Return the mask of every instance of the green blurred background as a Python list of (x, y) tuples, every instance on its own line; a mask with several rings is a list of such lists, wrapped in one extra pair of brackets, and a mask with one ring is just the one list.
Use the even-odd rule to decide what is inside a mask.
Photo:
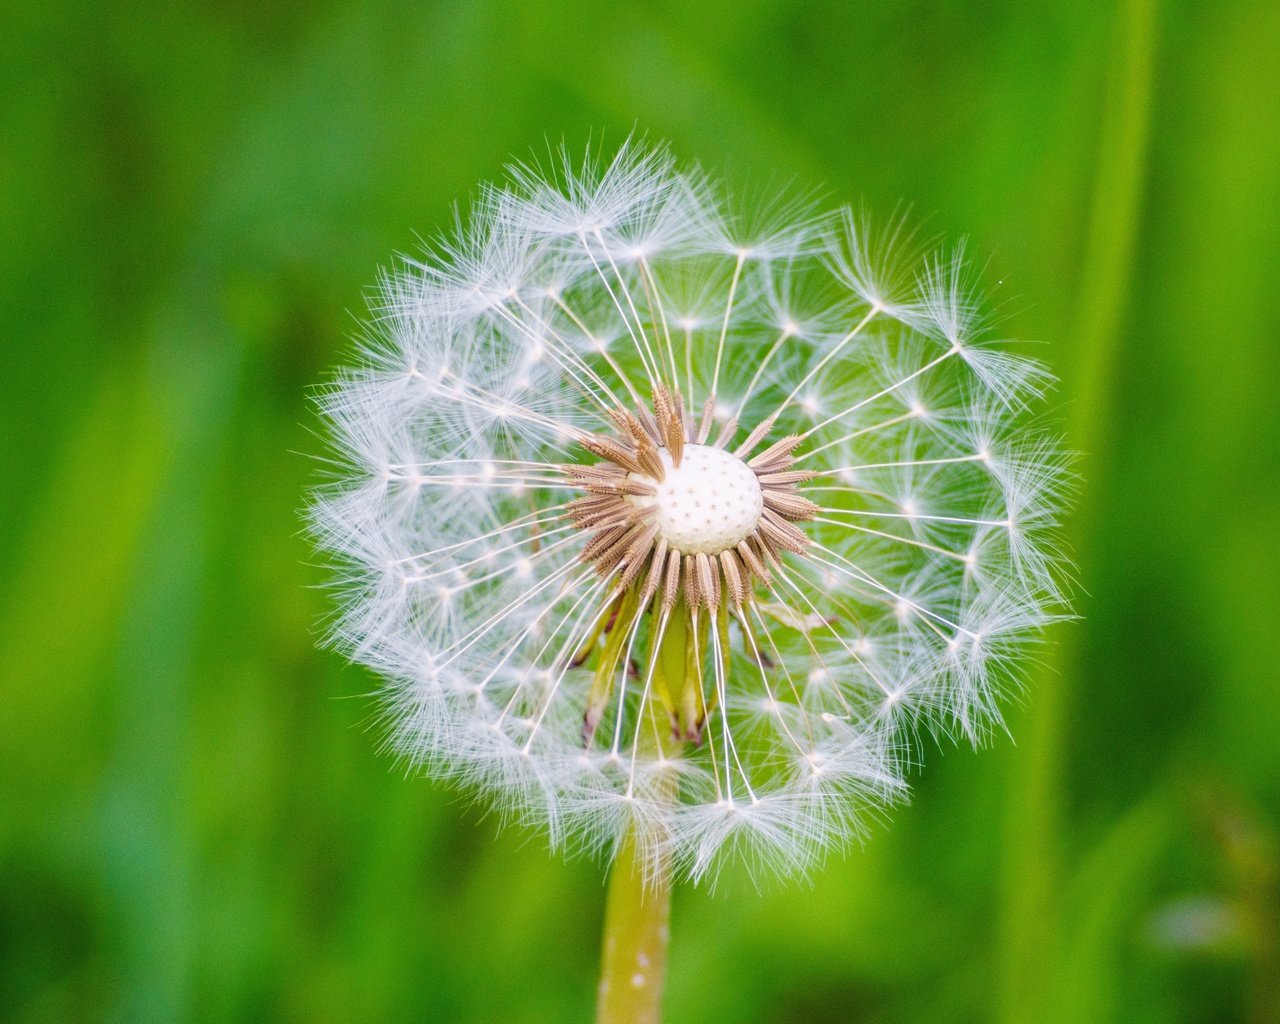
[(1088, 479), (1071, 531), (1081, 566), (1083, 620), (1056, 633), (1027, 708), (1010, 714), (1012, 735), (985, 751), (928, 746), (911, 804), (865, 846), (800, 886), (677, 892), (668, 1021), (1126, 1022), (1280, 1021), (1280, 687), (1276, 667), (1280, 598), (1280, 5), (1260, 3), (1028, 3), (666, 2), (593, 9), (577, 3), (224, 3), (9, 6), (0, 51), (0, 570), (0, 1020), (18, 1022), (588, 1021), (591, 1014), (603, 870), (549, 856), (538, 838), (504, 833), (441, 787), (402, 775), (373, 749), (367, 675), (313, 646), (328, 600), (297, 514), (323, 446), (306, 395), (343, 357), (377, 267), (448, 222), (452, 203), (548, 138), (581, 148), (593, 132), (616, 144), (635, 125), (734, 180), (814, 183), (886, 215), (907, 199), (933, 232), (972, 237), (1013, 336), (1040, 340), (1064, 383), (1054, 399)]

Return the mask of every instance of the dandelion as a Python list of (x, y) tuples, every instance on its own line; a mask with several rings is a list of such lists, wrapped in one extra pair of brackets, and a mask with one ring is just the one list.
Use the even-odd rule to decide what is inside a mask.
[(628, 142), (613, 158), (514, 166), (505, 184), (483, 189), (468, 219), (421, 260), (409, 260), (384, 278), (357, 369), (346, 371), (320, 400), (337, 442), (340, 471), (312, 506), (320, 541), (343, 565), (336, 643), (387, 678), (383, 701), (391, 748), (412, 765), (475, 789), (505, 816), (543, 830), (555, 846), (615, 854), (600, 1019), (637, 1019), (656, 1011), (665, 943), (666, 891), (673, 876), (713, 880), (727, 861), (781, 874), (799, 874), (861, 834), (868, 816), (903, 795), (902, 767), (919, 729), (978, 740), (995, 728), (1024, 643), (1061, 607), (1054, 530), (1066, 474), (1057, 444), (1028, 426), (1028, 407), (1051, 382), (1044, 368), (993, 340), (962, 249), (918, 260), (900, 221), (878, 233), (850, 209), (822, 214), (800, 200), (737, 211), (701, 172), (678, 170), (667, 151)]

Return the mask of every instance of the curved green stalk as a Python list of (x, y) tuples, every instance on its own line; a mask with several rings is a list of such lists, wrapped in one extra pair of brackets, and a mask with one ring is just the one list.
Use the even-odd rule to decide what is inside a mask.
[[(1091, 456), (1108, 426), (1109, 395), (1118, 345), (1118, 327), (1130, 283), (1147, 146), (1157, 0), (1128, 0), (1118, 14), (1117, 37), (1099, 141), (1098, 165), (1078, 302), (1080, 320), (1075, 340), (1074, 365), (1064, 376), (1071, 382), (1074, 397), (1070, 438), (1073, 448)], [(1063, 772), (1070, 681), (1076, 672), (1078, 634), (1068, 628), (1053, 637), (1055, 655), (1037, 679), (1022, 749), (1028, 752), (1015, 767), (1006, 843), (1001, 960), (999, 966), (997, 1019), (1011, 1024), (1060, 1018), (1063, 1008), (1053, 1006), (1053, 972), (1064, 948), (1061, 895), (1066, 887), (1061, 851)], [(1069, 525), (1073, 546), (1087, 578), (1091, 519), (1087, 495), (1082, 495), (1079, 509)]]

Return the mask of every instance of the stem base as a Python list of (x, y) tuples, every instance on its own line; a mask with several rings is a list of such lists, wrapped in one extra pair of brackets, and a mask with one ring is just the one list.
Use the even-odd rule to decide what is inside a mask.
[(668, 942), (671, 884), (669, 867), (660, 864), (656, 877), (652, 871), (646, 874), (646, 867), (638, 853), (635, 834), (629, 832), (618, 852), (609, 878), (602, 950), (601, 972), (597, 1004), (597, 1024), (656, 1024), (660, 1021)]

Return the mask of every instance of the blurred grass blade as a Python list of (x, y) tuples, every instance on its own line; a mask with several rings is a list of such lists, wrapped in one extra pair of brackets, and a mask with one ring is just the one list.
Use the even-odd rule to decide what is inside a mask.
[[(1071, 392), (1069, 440), (1089, 459), (1085, 474), (1096, 479), (1106, 471), (1092, 455), (1107, 449), (1104, 440), (1110, 422), (1109, 402), (1119, 340), (1118, 325), (1127, 301), (1137, 235), (1147, 146), (1157, 0), (1128, 0), (1118, 14), (1117, 36), (1107, 81), (1095, 185), (1077, 306), (1080, 318), (1071, 359), (1062, 374)], [(1020, 733), (1021, 749), (1012, 762), (1012, 790), (1007, 828), (997, 1018), (1011, 1024), (1048, 1019), (1054, 978), (1063, 954), (1062, 913), (1062, 801), (1064, 789), (1065, 726), (1078, 635), (1069, 627), (1054, 634), (1057, 646), (1033, 687), (1032, 708)], [(1087, 489), (1069, 527), (1072, 544), (1087, 582), (1092, 519)]]
[(1081, 860), (1065, 889), (1063, 941), (1046, 1018), (1037, 1018), (1057, 1024), (1089, 1024), (1116, 1019), (1118, 998), (1122, 985), (1120, 974), (1126, 942), (1137, 929), (1136, 915), (1141, 913), (1143, 902), (1134, 896), (1145, 893), (1144, 880), (1151, 877), (1153, 865), (1169, 844), (1176, 827), (1174, 805), (1160, 789), (1118, 820)]
[[(0, 833), (41, 822), (27, 795), (34, 788), (77, 784), (97, 766), (101, 753), (101, 712), (105, 695), (88, 680), (119, 625), (122, 596), (130, 584), (161, 481), (171, 461), (170, 447), (154, 411), (127, 368), (104, 377), (85, 405), (83, 421), (70, 433), (65, 448), (56, 454), (28, 536), (20, 544), (24, 555), (12, 577), (5, 581), (0, 629), (0, 677), (16, 702), (0, 720), (0, 746), (5, 752), (9, 787), (4, 788)], [(25, 736), (40, 736), (41, 743), (23, 743)], [(51, 777), (49, 764), (61, 766)]]

